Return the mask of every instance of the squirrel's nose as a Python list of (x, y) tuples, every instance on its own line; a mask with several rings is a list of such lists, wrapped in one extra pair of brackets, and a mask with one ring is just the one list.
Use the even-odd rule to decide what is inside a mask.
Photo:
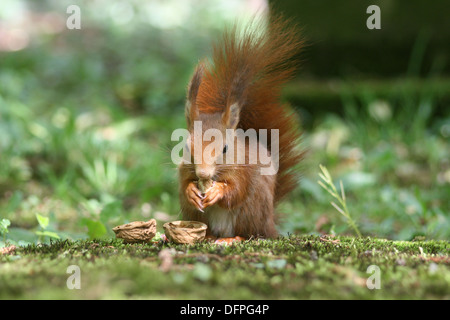
[(203, 180), (212, 178), (213, 174), (210, 171), (203, 168), (197, 168), (196, 170), (196, 174), (199, 179), (203, 179)]

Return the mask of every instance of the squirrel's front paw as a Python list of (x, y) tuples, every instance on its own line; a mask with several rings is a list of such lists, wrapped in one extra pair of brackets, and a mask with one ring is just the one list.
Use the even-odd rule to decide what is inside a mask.
[(223, 198), (226, 185), (226, 183), (221, 182), (217, 182), (215, 181), (211, 187), (205, 192), (205, 196), (203, 199), (202, 203), (204, 208), (206, 208), (215, 204), (215, 203)]
[(188, 185), (185, 192), (187, 198), (189, 202), (190, 203), (200, 211), (203, 212), (204, 207), (203, 202), (204, 197), (198, 188), (194, 182), (192, 182), (188, 184)]

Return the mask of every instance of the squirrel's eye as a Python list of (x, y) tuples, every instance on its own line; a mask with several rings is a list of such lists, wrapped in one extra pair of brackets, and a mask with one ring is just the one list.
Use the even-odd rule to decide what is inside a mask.
[(223, 153), (225, 154), (226, 153), (228, 149), (228, 145), (225, 145), (223, 149)]

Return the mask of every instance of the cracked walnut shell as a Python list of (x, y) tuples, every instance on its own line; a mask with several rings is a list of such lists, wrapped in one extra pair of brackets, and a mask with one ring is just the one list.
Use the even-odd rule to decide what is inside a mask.
[(156, 233), (156, 219), (152, 219), (146, 222), (142, 221), (137, 221), (115, 227), (113, 230), (116, 234), (116, 238), (120, 238), (124, 240), (125, 243), (136, 243), (143, 242), (147, 243), (152, 240)]

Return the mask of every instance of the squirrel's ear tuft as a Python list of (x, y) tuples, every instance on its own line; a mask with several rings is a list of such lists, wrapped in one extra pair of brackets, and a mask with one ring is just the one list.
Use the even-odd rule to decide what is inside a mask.
[(188, 130), (191, 126), (191, 125), (196, 118), (198, 118), (198, 108), (194, 105), (188, 100), (187, 99), (185, 106), (185, 114), (187, 126)]
[(190, 102), (195, 102), (196, 99), (198, 94), (199, 88), (201, 84), (204, 73), (205, 67), (203, 62), (200, 62), (197, 66), (192, 77), (188, 87), (188, 91), (187, 100), (192, 101)]
[(198, 115), (198, 110), (196, 104), (196, 99), (198, 94), (199, 88), (201, 84), (204, 72), (204, 63), (199, 63), (195, 70), (190, 82), (188, 86), (187, 95), (187, 99), (185, 109), (185, 114), (188, 128), (192, 122)]
[(227, 107), (222, 119), (226, 127), (232, 129), (236, 129), (237, 126), (239, 122), (240, 116), (240, 105), (236, 102)]

